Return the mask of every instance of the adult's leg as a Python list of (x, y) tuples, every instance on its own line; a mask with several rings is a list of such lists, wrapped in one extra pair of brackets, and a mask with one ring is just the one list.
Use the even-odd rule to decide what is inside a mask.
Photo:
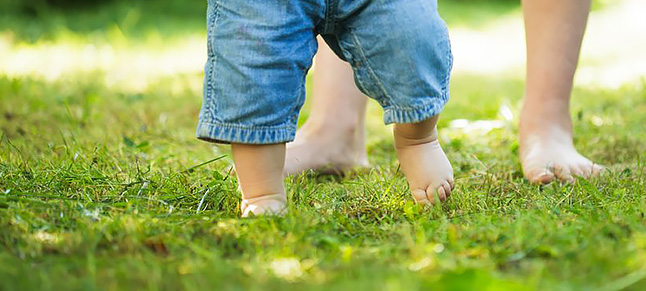
[(547, 183), (556, 179), (571, 181), (574, 175), (587, 177), (600, 171), (602, 167), (592, 162), (578, 153), (573, 144), (573, 131), (569, 108), (569, 103), (574, 74), (577, 66), (581, 44), (586, 25), (590, 7), (590, 0), (523, 0), (527, 47), (527, 77), (524, 103), (520, 118), (520, 158), (526, 178), (533, 183)]
[(365, 147), (365, 132), (364, 125), (367, 97), (358, 90), (353, 80), (353, 73), (350, 65), (338, 58), (330, 48), (319, 37), (319, 51), (316, 57), (314, 72), (312, 110), (307, 121), (297, 132), (295, 140), (287, 145), (287, 155), (285, 169), (286, 174), (295, 174), (309, 169), (336, 172), (343, 171), (358, 166), (367, 166), (368, 162)]
[[(599, 172), (602, 168), (579, 154), (572, 143), (572, 126), (569, 110), (569, 101), (574, 73), (577, 66), (581, 43), (589, 12), (590, 0), (561, 1), (557, 0), (523, 0), (527, 40), (527, 81), (524, 105), (521, 114), (520, 129), (521, 161), (525, 175), (531, 182), (546, 183), (556, 179), (571, 180), (572, 174), (586, 176)], [(349, 66), (337, 58), (324, 42), (320, 42), (320, 46), (315, 73), (313, 109), (310, 118), (297, 134), (295, 142), (288, 144), (287, 152), (286, 173), (292, 173), (329, 166), (341, 170), (351, 166), (368, 164), (363, 146), (364, 138), (363, 122), (366, 98), (352, 83), (351, 70)]]

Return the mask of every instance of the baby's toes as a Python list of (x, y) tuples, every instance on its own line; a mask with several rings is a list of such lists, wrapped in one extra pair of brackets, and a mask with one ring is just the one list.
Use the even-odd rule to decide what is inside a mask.
[[(441, 195), (439, 200), (444, 201), (449, 198), (452, 192), (453, 188), (453, 187), (449, 181), (446, 181), (442, 183), (440, 188), (443, 189), (444, 195), (445, 195), (445, 199), (443, 200), (441, 199)], [(439, 190), (438, 188), (438, 192), (439, 194)]]
[(413, 197), (418, 204), (426, 205), (430, 205), (434, 202), (430, 200), (429, 201), (429, 196), (427, 196), (427, 191), (426, 191), (422, 189), (412, 189), (411, 192)]
[(259, 216), (282, 216), (286, 213), (286, 209), (284, 205), (264, 205), (249, 205), (243, 210), (242, 217)]
[(434, 198), (437, 192), (437, 195), (438, 199), (442, 202), (445, 201), (450, 193), (449, 191), (448, 194), (444, 186), (442, 186), (435, 188), (431, 188), (429, 187), (427, 194), (429, 197), (430, 198)]
[(601, 165), (597, 164), (593, 164), (592, 167), (592, 176), (596, 176), (600, 174), (604, 169), (605, 171), (605, 167)]
[(242, 213), (241, 217), (260, 216), (265, 216), (270, 215), (281, 216), (285, 214), (286, 210), (286, 204), (284, 200), (278, 199), (273, 199), (253, 199), (243, 200), (241, 206)]

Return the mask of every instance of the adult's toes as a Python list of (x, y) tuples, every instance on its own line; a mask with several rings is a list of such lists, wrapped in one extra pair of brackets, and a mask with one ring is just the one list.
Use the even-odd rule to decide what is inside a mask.
[(530, 172), (526, 174), (526, 178), (528, 179), (530, 183), (535, 184), (547, 184), (555, 180), (556, 178), (555, 174), (550, 170), (548, 169), (542, 169), (544, 170), (534, 171), (530, 171)]
[(570, 168), (570, 172), (573, 177), (580, 177), (587, 178), (589, 175), (586, 170), (586, 167), (583, 165), (575, 165), (571, 167)]
[(583, 171), (584, 175), (582, 175), (584, 178), (588, 178), (596, 176), (600, 174), (605, 168), (604, 166), (590, 162), (589, 164), (579, 165), (579, 168)]
[(597, 164), (593, 164), (592, 169), (592, 175), (595, 176), (599, 174), (604, 170), (605, 170), (605, 167), (601, 165)]
[(564, 167), (558, 166), (560, 167), (555, 167), (554, 172), (557, 178), (562, 181), (570, 183), (573, 183), (575, 180), (570, 169), (566, 167)]

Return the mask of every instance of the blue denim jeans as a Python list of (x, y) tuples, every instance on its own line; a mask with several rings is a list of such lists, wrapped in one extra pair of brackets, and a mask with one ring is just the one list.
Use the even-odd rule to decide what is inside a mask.
[(358, 89), (375, 100), (384, 108), (384, 123), (410, 123), (419, 122), (439, 114), (449, 98), (448, 88), (452, 59), (447, 27), (438, 14), (436, 0), (208, 0), (207, 18), (208, 58), (205, 68), (204, 97), (197, 130), (198, 138), (214, 142), (256, 144), (272, 144), (294, 140), (299, 112), (305, 100), (305, 79), (317, 49), (316, 35), (321, 35), (340, 58), (351, 64)]

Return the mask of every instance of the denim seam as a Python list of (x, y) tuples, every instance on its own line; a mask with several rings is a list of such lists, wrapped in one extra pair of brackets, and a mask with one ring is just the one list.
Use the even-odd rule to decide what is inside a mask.
[(323, 30), (323, 33), (328, 34), (333, 32), (335, 28), (336, 20), (335, 14), (336, 14), (338, 2), (337, 0), (325, 0), (326, 7), (325, 12), (325, 18)]
[(354, 32), (350, 28), (349, 32), (351, 35), (355, 44), (356, 45), (361, 56), (360, 56), (372, 77), (381, 91), (382, 95), (386, 100), (385, 106), (391, 104), (390, 100), (391, 98), (388, 93), (381, 81), (377, 76), (370, 64), (367, 58), (360, 42), (358, 38)]
[(446, 92), (448, 91), (448, 87), (450, 82), (451, 73), (453, 65), (453, 57), (450, 38), (448, 28), (445, 26), (447, 49), (447, 70), (445, 79), (443, 83), (444, 98), (446, 98)]
[[(207, 29), (211, 31), (211, 35), (208, 36), (208, 46), (211, 46), (211, 49), (213, 49), (211, 43), (214, 38), (213, 34), (215, 30), (215, 25), (217, 21), (219, 18), (219, 11), (220, 3), (218, 0), (214, 0), (213, 3), (213, 12), (214, 14), (212, 19), (210, 23), (208, 23), (208, 27)], [(209, 54), (212, 52), (208, 52)]]
[[(299, 107), (300, 106), (295, 106), (289, 118), (289, 123), (294, 123), (294, 119), (295, 119), (295, 123), (298, 123), (298, 118), (302, 105)], [(306, 92), (303, 84), (299, 90), (298, 96), (297, 99), (298, 104), (302, 104), (301, 99), (302, 99), (306, 98)], [(301, 81), (302, 79), (305, 83), (305, 80), (307, 76), (307, 70), (304, 70), (302, 76)]]
[(376, 96), (372, 90), (368, 90), (368, 87), (365, 86), (363, 79), (356, 65), (355, 64), (355, 56), (351, 51), (346, 48), (344, 48), (344, 45), (337, 39), (338, 47), (344, 55), (346, 52), (348, 56), (349, 54), (349, 59), (346, 55), (347, 60), (351, 65), (351, 67), (353, 71), (353, 75), (355, 78), (356, 82), (355, 82), (357, 86), (360, 90), (362, 92), (369, 96)]
[(212, 104), (217, 102), (211, 102), (213, 98), (212, 92), (214, 87), (212, 75), (215, 69), (217, 61), (217, 55), (214, 53), (215, 49), (212, 43), (215, 39), (215, 32), (217, 20), (219, 19), (220, 8), (220, 4), (218, 0), (213, 0), (213, 12), (214, 14), (212, 19), (207, 30), (210, 30), (211, 34), (207, 36), (208, 46), (210, 49), (207, 53), (209, 59), (205, 73), (205, 75), (207, 86), (205, 94), (204, 107), (204, 112), (210, 120), (211, 118), (210, 113)]
[(360, 91), (364, 92), (368, 95), (377, 95), (366, 87), (363, 80), (358, 71), (358, 69), (354, 68), (354, 65), (353, 68), (354, 76), (356, 77), (356, 81), (357, 85), (360, 90)]

